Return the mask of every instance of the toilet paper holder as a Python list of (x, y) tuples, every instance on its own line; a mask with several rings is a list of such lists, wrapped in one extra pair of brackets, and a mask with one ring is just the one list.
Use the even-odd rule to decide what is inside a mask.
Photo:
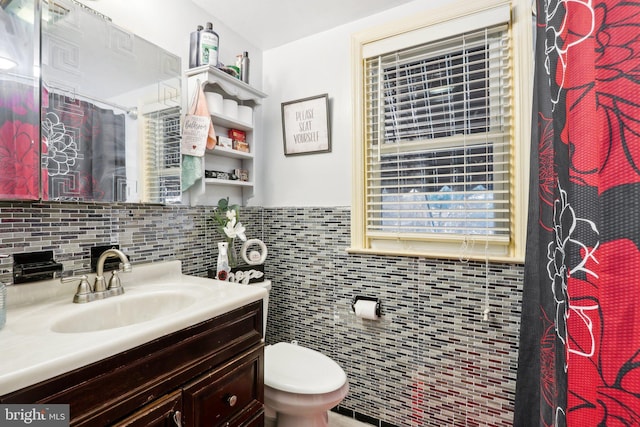
[(352, 301), (351, 306), (354, 313), (355, 313), (355, 306), (357, 302), (361, 300), (366, 301), (374, 301), (376, 302), (375, 311), (376, 316), (380, 317), (381, 315), (381, 304), (379, 299), (374, 297), (360, 296), (355, 296)]

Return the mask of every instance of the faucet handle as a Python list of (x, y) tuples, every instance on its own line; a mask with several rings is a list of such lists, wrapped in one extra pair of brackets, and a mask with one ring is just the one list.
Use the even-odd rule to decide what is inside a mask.
[(94, 295), (89, 284), (87, 275), (82, 275), (80, 276), (71, 276), (60, 279), (61, 283), (66, 283), (80, 279), (80, 281), (73, 299), (73, 303), (84, 303), (92, 301), (94, 299)]
[(121, 284), (121, 281), (118, 275), (118, 270), (113, 270), (112, 272), (112, 276), (109, 281), (108, 289), (107, 290), (109, 294), (109, 296), (113, 296), (120, 295), (124, 293), (124, 289)]
[(60, 282), (62, 283), (66, 283), (71, 282), (77, 280), (86, 281), (88, 280), (88, 276), (83, 274), (84, 275), (77, 276), (71, 275), (73, 276), (62, 277), (60, 278)]

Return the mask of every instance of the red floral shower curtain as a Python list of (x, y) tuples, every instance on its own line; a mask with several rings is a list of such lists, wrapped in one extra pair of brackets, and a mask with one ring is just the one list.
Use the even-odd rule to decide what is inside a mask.
[(538, 0), (531, 192), (514, 426), (640, 426), (640, 1)]
[(40, 197), (39, 189), (40, 175), (40, 160), (38, 100), (38, 87), (4, 79), (0, 77), (0, 199), (35, 200)]

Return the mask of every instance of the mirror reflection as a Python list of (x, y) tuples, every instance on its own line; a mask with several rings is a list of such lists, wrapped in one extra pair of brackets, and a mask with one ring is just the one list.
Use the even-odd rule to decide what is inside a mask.
[(180, 201), (179, 142), (181, 67), (180, 58), (115, 25), (109, 18), (73, 0), (45, 0), (42, 4), (42, 186), (43, 198), (49, 200), (80, 200), (172, 203)]
[[(36, 0), (0, 0), (0, 163), (0, 198), (74, 201), (177, 203), (181, 200), (179, 143), (180, 135), (181, 59), (116, 25), (109, 18), (74, 0), (40, 0), (40, 11), (36, 11)], [(41, 31), (41, 50), (37, 45)]]
[(0, 0), (0, 199), (27, 200), (37, 200), (40, 196), (39, 95), (39, 38), (34, 36), (38, 31), (34, 0)]

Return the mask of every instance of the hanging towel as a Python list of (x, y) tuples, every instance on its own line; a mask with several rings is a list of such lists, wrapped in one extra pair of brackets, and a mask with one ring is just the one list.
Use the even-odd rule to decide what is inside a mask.
[(202, 164), (201, 160), (198, 156), (183, 155), (181, 171), (183, 191), (189, 188), (199, 179), (203, 177)]
[(207, 106), (202, 85), (197, 79), (195, 93), (188, 112), (185, 116), (183, 126), (181, 149), (182, 154), (203, 157), (205, 152), (205, 148), (211, 150), (215, 148), (216, 142), (215, 130)]
[[(183, 191), (187, 190), (199, 179), (203, 177), (202, 159), (200, 159), (204, 154), (205, 147), (210, 150), (215, 148), (216, 142), (215, 130), (207, 107), (202, 84), (197, 79), (196, 89), (193, 100), (190, 106), (189, 111), (185, 119), (185, 127), (183, 131), (182, 150), (183, 154), (182, 159), (182, 187)], [(208, 128), (206, 139), (199, 136), (197, 128), (202, 128), (203, 126)]]
[(200, 84), (198, 80), (197, 89), (194, 102), (192, 104), (192, 109), (191, 114), (198, 116), (207, 117), (209, 121), (209, 130), (206, 144), (206, 148), (210, 150), (214, 149), (216, 145), (216, 136), (215, 131), (207, 105), (205, 96), (203, 88), (204, 84)]

